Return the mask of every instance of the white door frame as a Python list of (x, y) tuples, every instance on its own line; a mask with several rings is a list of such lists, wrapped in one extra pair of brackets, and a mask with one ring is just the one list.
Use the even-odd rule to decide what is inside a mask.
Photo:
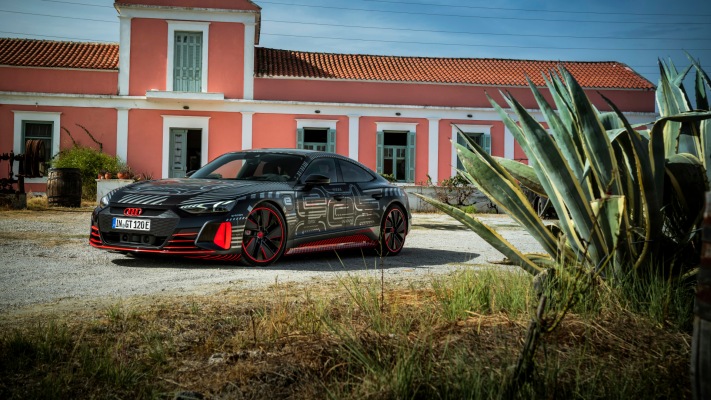
[(172, 128), (195, 129), (201, 130), (201, 165), (205, 165), (208, 161), (209, 125), (209, 121), (210, 117), (180, 116), (168, 115), (162, 115), (163, 121), (162, 165), (161, 178), (167, 178), (169, 174), (170, 132)]

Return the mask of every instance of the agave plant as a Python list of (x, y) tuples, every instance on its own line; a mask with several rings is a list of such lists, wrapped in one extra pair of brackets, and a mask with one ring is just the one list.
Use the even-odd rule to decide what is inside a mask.
[[(698, 254), (699, 225), (702, 215), (711, 153), (710, 112), (705, 89), (711, 85), (708, 77), (694, 59), (691, 66), (680, 73), (673, 64), (660, 62), (661, 79), (656, 93), (660, 117), (651, 127), (631, 125), (615, 105), (605, 98), (613, 112), (600, 112), (592, 104), (579, 84), (564, 67), (543, 78), (556, 107), (547, 102), (538, 88), (529, 80), (529, 84), (547, 124), (546, 129), (511, 94), (501, 94), (516, 116), (517, 122), (489, 96), (490, 101), (529, 159), (529, 165), (490, 156), (471, 140), (468, 146), (455, 145), (464, 168), (461, 174), (527, 230), (542, 246), (546, 255), (524, 254), (478, 219), (430, 198), (419, 196), (472, 229), (513, 262), (534, 275), (554, 263), (565, 265), (573, 263), (595, 271), (612, 265), (612, 276), (618, 276), (632, 269), (639, 272), (650, 270), (652, 264), (687, 268), (693, 261), (683, 259), (682, 255)], [(527, 200), (519, 184), (549, 199), (559, 218), (556, 224), (546, 225)], [(692, 107), (681, 82), (692, 67), (696, 69), (696, 110)]]

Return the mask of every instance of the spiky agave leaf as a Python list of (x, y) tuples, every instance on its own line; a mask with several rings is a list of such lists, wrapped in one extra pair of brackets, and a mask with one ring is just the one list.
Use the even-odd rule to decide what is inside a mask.
[[(634, 264), (635, 269), (644, 263), (651, 249), (652, 243), (656, 242), (661, 232), (661, 210), (663, 187), (659, 187), (653, 170), (663, 164), (663, 152), (658, 145), (656, 156), (662, 157), (661, 164), (653, 162), (654, 153), (649, 140), (641, 135), (640, 131), (633, 128), (616, 105), (603, 95), (602, 97), (618, 116), (625, 127), (624, 131), (612, 139), (614, 146), (619, 146), (624, 154), (627, 161), (628, 179), (637, 184), (637, 193), (633, 190), (626, 194), (629, 209), (627, 215), (632, 220), (623, 225), (628, 227), (625, 232), (628, 242), (627, 249)], [(631, 235), (637, 235), (643, 231), (643, 240)], [(641, 243), (641, 250), (639, 247), (636, 243)]]
[[(660, 80), (658, 89), (656, 95), (657, 104), (661, 117), (666, 117), (683, 113), (691, 110), (686, 95), (681, 87), (672, 83), (673, 77), (668, 76), (668, 68), (660, 68)], [(681, 133), (682, 123), (673, 121), (665, 125), (663, 137), (664, 137), (665, 154), (667, 157), (678, 152), (679, 144), (679, 138)], [(661, 61), (659, 65), (664, 65)]]
[[(704, 120), (694, 125), (695, 130), (691, 133), (695, 136), (696, 146), (698, 150), (697, 153), (706, 171), (707, 180), (711, 181), (711, 120)], [(698, 61), (693, 58), (690, 54), (686, 53), (687, 57), (696, 71), (695, 84), (696, 110), (710, 110), (707, 87), (711, 87), (711, 79), (701, 67)]]
[(708, 84), (708, 76), (705, 76), (705, 72), (702, 70), (697, 70), (695, 78), (695, 96), (697, 103), (696, 109), (701, 110), (709, 110), (709, 101), (707, 96), (706, 87), (705, 83)]
[[(692, 57), (688, 52), (685, 52), (692, 65), (696, 69), (697, 77), (705, 82), (706, 86), (711, 87), (711, 79), (705, 71), (701, 66), (699, 62)], [(705, 107), (697, 103), (697, 109), (702, 110), (708, 110), (708, 100)], [(698, 82), (696, 86), (699, 86)], [(697, 97), (698, 102), (699, 97)], [(702, 97), (706, 98), (705, 96)]]
[(683, 153), (671, 156), (667, 161), (665, 168), (666, 175), (665, 179), (666, 185), (664, 204), (665, 233), (673, 242), (680, 243), (689, 241), (696, 228), (703, 218), (704, 206), (704, 194), (708, 189), (704, 168), (700, 160), (691, 154)]
[(493, 229), (475, 217), (469, 215), (457, 208), (434, 199), (415, 193), (415, 195), (438, 209), (454, 218), (476, 233), (483, 239), (515, 264), (521, 266), (525, 271), (535, 275), (542, 271), (542, 268), (537, 265)]
[(598, 193), (593, 193), (594, 197), (599, 197), (604, 194), (620, 195), (619, 178), (615, 167), (614, 152), (604, 129), (583, 89), (567, 70), (561, 67), (561, 73), (565, 78), (567, 87), (571, 94), (575, 108), (575, 112), (579, 119), (580, 128), (577, 132), (583, 144), (586, 159), (590, 161), (592, 172), (598, 183)]
[[(516, 123), (503, 109), (494, 99), (487, 95), (488, 100), (494, 109), (495, 109), (529, 158), (529, 163), (533, 168), (546, 194), (560, 219), (559, 226), (565, 233), (569, 239), (567, 244), (572, 249), (573, 253), (583, 256), (586, 252), (576, 233), (574, 224), (567, 211), (565, 204), (561, 201), (559, 196), (553, 196), (555, 191), (546, 173), (542, 171), (538, 165), (538, 160), (528, 144), (528, 139), (523, 130), (523, 126)], [(515, 101), (502, 93), (502, 95), (511, 108), (516, 108)], [(547, 252), (553, 256), (557, 251), (548, 246), (544, 246)], [(477, 180), (477, 178), (472, 177), (472, 179)]]
[[(550, 131), (553, 136), (563, 155), (577, 179), (582, 183), (584, 174), (584, 161), (580, 158), (581, 149), (576, 148), (576, 143), (573, 139), (574, 135), (569, 129), (570, 125), (564, 123), (559, 114), (555, 112), (545, 99), (533, 82), (529, 78), (528, 83), (540, 108), (543, 113), (550, 128)], [(560, 94), (555, 91), (555, 88), (549, 85), (549, 90), (554, 97), (560, 97), (560, 103), (565, 101)], [(590, 193), (590, 187), (586, 185), (582, 185), (588, 196)]]
[[(597, 199), (591, 202), (591, 207), (597, 223), (602, 230), (610, 232), (611, 239), (610, 243), (611, 251), (604, 257), (599, 260), (596, 269), (601, 269), (608, 265), (613, 258), (619, 258), (624, 257), (624, 254), (618, 251), (618, 242), (622, 232), (625, 210), (625, 196), (607, 196), (600, 199)], [(621, 276), (624, 260), (617, 260), (613, 263), (616, 276)]]
[(577, 158), (583, 161), (583, 178), (587, 185), (592, 189), (596, 184), (590, 175), (589, 162), (585, 159), (585, 155), (582, 141), (580, 135), (574, 133), (579, 130), (580, 124), (576, 115), (572, 97), (559, 75), (554, 71), (550, 73), (550, 80), (544, 78), (554, 101), (556, 107), (557, 113), (560, 117), (561, 121), (566, 127), (566, 133), (571, 136), (571, 140), (573, 143), (573, 148), (577, 149), (578, 154)]
[(523, 186), (532, 191), (540, 196), (547, 196), (544, 189), (535, 173), (534, 169), (530, 165), (524, 164), (515, 160), (493, 156), (493, 158), (513, 176)]
[(702, 150), (700, 155), (700, 159), (705, 169), (706, 173), (707, 181), (711, 182), (711, 120), (704, 120), (699, 123), (699, 128), (700, 142)]
[(579, 182), (572, 172), (567, 162), (556, 144), (547, 132), (527, 111), (519, 102), (512, 98), (510, 100), (513, 105), (523, 131), (529, 143), (530, 152), (527, 156), (536, 160), (536, 172), (548, 195), (560, 219), (562, 229), (565, 233), (571, 246), (582, 260), (588, 256), (592, 258), (593, 264), (606, 252), (605, 240), (602, 233), (593, 221), (589, 203)]
[(542, 222), (513, 177), (506, 169), (502, 167), (486, 152), (471, 140), (468, 147), (455, 143), (458, 156), (465, 168), (467, 178), (473, 180), (482, 192), (498, 206), (524, 227), (541, 245), (548, 254), (555, 256), (557, 252), (557, 240)]

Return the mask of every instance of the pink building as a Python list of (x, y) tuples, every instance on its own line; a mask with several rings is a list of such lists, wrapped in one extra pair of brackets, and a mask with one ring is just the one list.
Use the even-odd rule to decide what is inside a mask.
[[(541, 75), (562, 64), (576, 77), (599, 109), (609, 110), (600, 93), (614, 101), (634, 124), (654, 120), (654, 86), (630, 68), (618, 62), (582, 62), (377, 56), (291, 51), (259, 47), (261, 8), (250, 0), (122, 0), (115, 3), (120, 23), (120, 44), (79, 43), (21, 39), (0, 39), (0, 152), (23, 152), (26, 139), (43, 139), (53, 154), (72, 145), (71, 137), (84, 145), (98, 147), (83, 131), (85, 127), (102, 145), (105, 152), (125, 159), (134, 171), (150, 173), (155, 177), (179, 177), (227, 151), (271, 147), (299, 147), (333, 151), (354, 158), (380, 172), (393, 174), (400, 182), (438, 181), (452, 176), (457, 164), (451, 140), (456, 124), (495, 155), (515, 159), (526, 158), (486, 99), (485, 92), (500, 100), (499, 90), (512, 92), (527, 108), (538, 108), (525, 82), (526, 74), (543, 86)], [(31, 179), (27, 190), (44, 191), (45, 178)]]

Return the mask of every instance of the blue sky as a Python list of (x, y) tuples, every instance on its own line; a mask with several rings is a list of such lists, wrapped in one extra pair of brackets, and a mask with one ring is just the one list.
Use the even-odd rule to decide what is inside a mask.
[[(262, 31), (260, 45), (264, 47), (324, 52), (445, 57), (468, 57), (592, 61), (619, 61), (625, 63), (656, 84), (658, 80), (657, 58), (672, 59), (678, 67), (689, 65), (683, 50), (700, 60), (707, 72), (711, 74), (711, 0), (679, 0), (675, 1), (649, 0), (542, 1), (506, 0), (473, 1), (450, 0), (254, 0), (262, 9)], [(58, 40), (118, 42), (119, 33), (117, 15), (111, 0), (0, 0), (0, 36)]]

